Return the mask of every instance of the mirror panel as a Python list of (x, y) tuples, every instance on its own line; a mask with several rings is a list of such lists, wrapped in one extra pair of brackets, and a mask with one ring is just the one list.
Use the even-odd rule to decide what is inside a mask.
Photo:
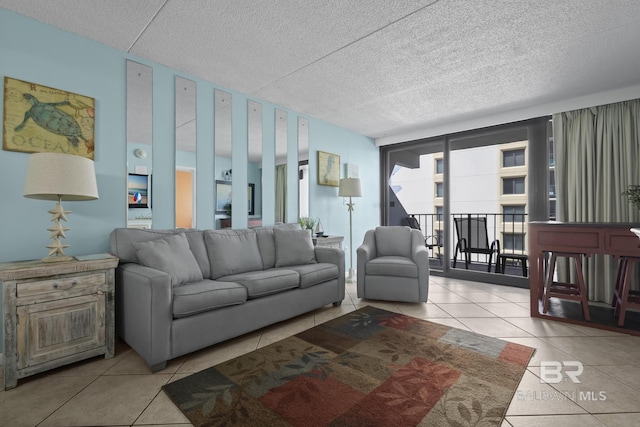
[(275, 112), (275, 162), (276, 166), (275, 177), (275, 222), (287, 222), (287, 148), (288, 144), (287, 131), (287, 123), (288, 119), (287, 112), (276, 109)]
[(216, 228), (228, 228), (232, 227), (231, 219), (232, 209), (232, 99), (232, 94), (216, 89), (214, 90), (214, 131), (215, 145), (214, 154), (215, 158), (214, 162), (215, 188), (215, 202)]
[(151, 189), (153, 130), (152, 125), (153, 110), (152, 103), (153, 92), (152, 88), (153, 72), (151, 67), (132, 61), (126, 60), (127, 102), (127, 145), (127, 169), (128, 173), (127, 186), (127, 227), (140, 228), (152, 228)]
[(309, 123), (308, 119), (300, 117), (298, 119), (298, 159), (299, 191), (298, 200), (299, 202), (298, 217), (309, 217), (309, 144)]
[(175, 76), (175, 121), (176, 125), (175, 136), (176, 143), (175, 152), (175, 205), (176, 209), (175, 224), (176, 228), (194, 228), (196, 223), (195, 213), (196, 209), (196, 83), (191, 80)]
[(263, 149), (263, 140), (262, 105), (257, 102), (249, 100), (248, 103), (248, 169), (247, 167), (249, 190), (249, 198), (248, 227), (254, 227), (262, 225), (262, 171)]

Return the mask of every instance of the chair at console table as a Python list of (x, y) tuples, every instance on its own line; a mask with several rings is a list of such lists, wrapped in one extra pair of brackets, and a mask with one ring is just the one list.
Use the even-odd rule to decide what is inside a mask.
[[(617, 277), (612, 305), (614, 308), (614, 315), (618, 317), (618, 326), (624, 326), (626, 310), (630, 308), (640, 309), (640, 291), (631, 290), (631, 278), (633, 270), (633, 265), (640, 262), (640, 257), (634, 256), (622, 256)], [(640, 229), (633, 227), (630, 231), (640, 238)]]
[[(543, 297), (545, 264), (545, 253), (550, 252), (581, 253), (586, 255), (595, 254), (607, 254), (620, 257), (625, 256), (640, 257), (640, 249), (638, 245), (638, 238), (629, 230), (635, 224), (621, 223), (575, 223), (551, 221), (547, 222), (535, 222), (529, 222), (530, 293), (530, 303), (531, 317), (545, 317), (540, 311), (540, 303)], [(585, 325), (596, 326), (592, 323), (584, 322)]]

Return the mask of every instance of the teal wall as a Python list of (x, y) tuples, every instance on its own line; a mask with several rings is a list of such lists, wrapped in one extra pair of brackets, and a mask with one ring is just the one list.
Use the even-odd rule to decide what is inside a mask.
[[(153, 228), (168, 228), (174, 225), (174, 166), (175, 162), (174, 119), (175, 76), (179, 75), (197, 81), (197, 219), (199, 228), (212, 228), (214, 221), (213, 179), (214, 175), (213, 154), (213, 92), (217, 87), (233, 94), (233, 135), (234, 153), (232, 163), (234, 182), (246, 187), (248, 168), (246, 160), (247, 118), (246, 105), (251, 97), (155, 63), (128, 54), (0, 8), (0, 75), (19, 79), (93, 97), (96, 102), (95, 143), (95, 167), (100, 199), (88, 202), (67, 202), (64, 207), (74, 212), (68, 217), (71, 230), (67, 233), (68, 255), (109, 252), (109, 234), (114, 228), (126, 226), (126, 200), (127, 155), (126, 140), (126, 58), (153, 67), (153, 186)], [(365, 230), (379, 224), (380, 206), (378, 177), (379, 163), (378, 151), (372, 139), (307, 116), (309, 120), (310, 170), (310, 215), (321, 219), (327, 234), (344, 235), (347, 243), (349, 232), (347, 209), (337, 195), (337, 187), (317, 186), (317, 149), (341, 155), (341, 163), (351, 162), (358, 164), (365, 185), (363, 198), (356, 201), (354, 216), (354, 242), (361, 242)], [(39, 258), (47, 254), (50, 202), (28, 199), (22, 196), (28, 154), (0, 150), (0, 262)], [(274, 146), (274, 119), (276, 107), (287, 111), (289, 118), (289, 162), (296, 162), (294, 148), (297, 143), (297, 119), (301, 114), (257, 99), (263, 105), (264, 165), (275, 165)], [(264, 194), (262, 207), (264, 223), (272, 223), (274, 218), (274, 179), (273, 167), (265, 166), (262, 179)], [(233, 224), (247, 224), (247, 215), (242, 210), (234, 210)], [(296, 208), (297, 192), (289, 197), (292, 208)], [(297, 189), (296, 177), (292, 176), (290, 188)], [(234, 197), (244, 197), (244, 192), (234, 192)], [(289, 220), (296, 221), (296, 216), (292, 215)]]

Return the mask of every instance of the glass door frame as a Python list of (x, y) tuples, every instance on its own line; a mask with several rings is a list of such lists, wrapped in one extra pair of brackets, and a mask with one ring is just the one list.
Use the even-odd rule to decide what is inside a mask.
[[(550, 117), (546, 116), (523, 121), (404, 142), (380, 147), (380, 171), (381, 225), (404, 225), (390, 211), (396, 201), (389, 184), (389, 179), (397, 160), (406, 153), (407, 161), (411, 162), (411, 155), (419, 157), (419, 153), (439, 145), (443, 147), (444, 170), (443, 175), (444, 199), (443, 197), (444, 254), (449, 254), (452, 243), (451, 231), (453, 226), (450, 209), (450, 155), (452, 146), (459, 148), (465, 145), (473, 146), (492, 145), (511, 138), (516, 134), (525, 134), (528, 141), (527, 159), (528, 169), (527, 199), (528, 209), (528, 221), (548, 221), (549, 203), (548, 183), (549, 179), (549, 152), (548, 145), (551, 129), (549, 125)], [(443, 257), (441, 271), (432, 269), (431, 274), (435, 276), (529, 288), (529, 279), (524, 277), (452, 268), (452, 261), (448, 255)]]

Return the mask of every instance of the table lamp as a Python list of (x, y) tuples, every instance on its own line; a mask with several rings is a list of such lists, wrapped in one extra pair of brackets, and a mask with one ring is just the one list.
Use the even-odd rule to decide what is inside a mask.
[(352, 282), (354, 277), (353, 260), (352, 225), (352, 213), (354, 209), (354, 204), (352, 201), (352, 197), (362, 197), (362, 190), (360, 178), (346, 178), (339, 181), (339, 197), (349, 197), (348, 210), (349, 211), (350, 225), (349, 245), (350, 265), (347, 281)]
[(35, 153), (30, 155), (23, 197), (36, 199), (57, 201), (55, 209), (49, 210), (52, 215), (51, 221), (55, 224), (49, 230), (53, 243), (46, 246), (50, 251), (47, 257), (41, 259), (45, 262), (53, 262), (68, 261), (74, 258), (65, 255), (63, 249), (70, 246), (61, 242), (60, 238), (66, 238), (65, 232), (70, 229), (63, 226), (60, 220), (67, 221), (66, 215), (72, 212), (62, 209), (61, 201), (80, 201), (97, 199), (98, 195), (96, 179), (93, 161), (87, 158), (75, 155), (55, 153)]

